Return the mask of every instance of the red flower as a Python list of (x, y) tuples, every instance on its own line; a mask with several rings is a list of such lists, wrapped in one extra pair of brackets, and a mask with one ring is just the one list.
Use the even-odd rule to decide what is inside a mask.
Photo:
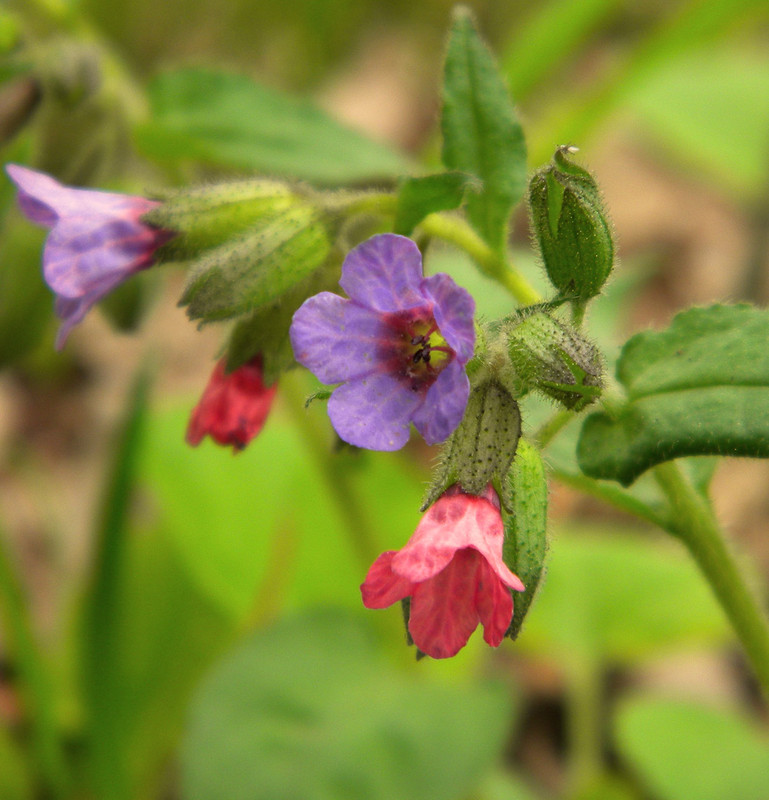
[(448, 489), (422, 518), (414, 534), (402, 550), (384, 552), (372, 565), (361, 588), (363, 603), (368, 608), (383, 608), (410, 596), (409, 632), (418, 649), (434, 658), (452, 657), (464, 646), (479, 623), (484, 624), (484, 641), (495, 647), (501, 643), (513, 617), (513, 602), (510, 590), (524, 591), (523, 583), (507, 568), (502, 559), (504, 531), (497, 495), (490, 485), (483, 496), (467, 494), (457, 484)]
[(225, 374), (225, 360), (218, 361), (200, 401), (192, 413), (185, 440), (192, 446), (197, 446), (207, 434), (221, 445), (232, 445), (235, 451), (241, 450), (261, 431), (271, 408), (277, 386), (264, 387), (261, 356), (256, 357), (230, 374)]

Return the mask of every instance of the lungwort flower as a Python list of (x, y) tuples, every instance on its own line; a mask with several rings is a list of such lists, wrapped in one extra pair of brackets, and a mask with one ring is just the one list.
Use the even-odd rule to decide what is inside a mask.
[(340, 438), (356, 446), (376, 450), (397, 450), (409, 439), (409, 425), (411, 421), (430, 445), (445, 440), (461, 421), (469, 396), (469, 382), (464, 369), (474, 350), (473, 298), (444, 273), (423, 278), (421, 255), (414, 242), (403, 236), (384, 234), (375, 236), (353, 249), (344, 261), (340, 283), (349, 300), (326, 291), (307, 299), (294, 315), (290, 331), (295, 358), (326, 384), (343, 384), (335, 389), (328, 402), (328, 414)]
[(226, 375), (224, 359), (218, 362), (198, 405), (192, 412), (186, 436), (187, 443), (196, 447), (207, 434), (221, 445), (232, 445), (235, 451), (242, 450), (262, 429), (271, 408), (277, 386), (264, 387), (261, 356), (257, 356), (249, 362)]
[(368, 608), (383, 608), (405, 598), (410, 597), (408, 629), (413, 641), (421, 651), (434, 658), (446, 658), (454, 655), (464, 646), (479, 623), (484, 626), (484, 640), (494, 648), (500, 644), (513, 618), (513, 600), (510, 590), (524, 591), (523, 583), (506, 566), (502, 558), (504, 531), (497, 495), (490, 485), (482, 496), (467, 494), (457, 484), (447, 490), (427, 512), (406, 546), (399, 551), (384, 552), (372, 565), (361, 588), (363, 603)]
[(21, 209), (32, 222), (50, 229), (43, 254), (43, 270), (45, 281), (56, 295), (55, 312), (63, 320), (56, 339), (56, 349), (61, 349), (71, 329), (82, 320), (90, 308), (134, 273), (151, 266), (157, 248), (169, 240), (174, 234), (142, 223), (140, 217), (159, 204), (143, 197), (67, 187), (43, 173), (17, 165), (6, 165), (7, 173), (18, 188), (18, 202)]

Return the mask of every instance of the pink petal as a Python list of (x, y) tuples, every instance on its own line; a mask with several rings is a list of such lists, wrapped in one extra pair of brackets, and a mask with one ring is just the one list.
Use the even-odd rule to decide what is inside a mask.
[(387, 551), (379, 556), (371, 566), (363, 583), (360, 587), (364, 606), (371, 609), (385, 608), (411, 594), (414, 588), (412, 583), (394, 573), (391, 568), (391, 563), (396, 551)]
[(416, 587), (411, 598), (409, 631), (416, 645), (420, 650), (434, 658), (447, 658), (456, 654), (467, 642), (480, 620), (476, 606), (476, 595), (477, 577), (481, 559), (477, 552), (469, 548), (457, 552), (448, 566), (432, 578)]
[(497, 576), (486, 561), (482, 561), (478, 574), (478, 580), (476, 588), (476, 606), (480, 620), (484, 627), (484, 640), (493, 647), (498, 647), (511, 623), (513, 612), (513, 600), (509, 589)]

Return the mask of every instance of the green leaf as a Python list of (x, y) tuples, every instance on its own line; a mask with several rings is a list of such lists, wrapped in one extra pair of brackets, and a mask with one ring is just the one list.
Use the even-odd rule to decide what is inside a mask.
[(27, 765), (24, 760), (21, 750), (11, 736), (4, 724), (0, 729), (0, 796), (5, 800), (31, 800), (34, 796), (32, 783)]
[(354, 800), (442, 800), (465, 797), (498, 756), (506, 738), (511, 710), (509, 695), (498, 685), (445, 686), (418, 681), (397, 672), (382, 654), (359, 616), (324, 609), (288, 619), (250, 638), (222, 664), (203, 687), (191, 711), (190, 726), (181, 754), (183, 800), (288, 800)]
[(467, 214), (472, 225), (494, 250), (501, 251), (506, 247), (508, 221), (512, 208), (522, 197), (526, 184), (526, 151), (522, 128), (517, 119), (510, 97), (491, 54), (479, 36), (467, 10), (461, 8), (456, 11), (448, 45), (444, 73), (442, 126), (443, 140), (442, 161), (447, 168), (468, 173), (482, 180), (482, 192), (467, 197)]
[(617, 374), (627, 391), (629, 400), (611, 415), (599, 412), (586, 418), (577, 448), (580, 468), (591, 477), (613, 479), (627, 485), (652, 466), (681, 456), (706, 455), (769, 457), (769, 350), (764, 346), (769, 337), (769, 312), (744, 305), (730, 306), (720, 305), (691, 309), (676, 316), (668, 330), (642, 333), (627, 341), (617, 365)]
[(185, 69), (161, 74), (150, 85), (151, 120), (136, 130), (139, 147), (148, 155), (167, 163), (197, 162), (208, 165), (294, 176), (315, 181), (336, 183), (394, 176), (410, 170), (408, 161), (397, 153), (338, 123), (310, 103), (257, 84), (248, 77), (205, 69)]
[(512, 499), (512, 514), (503, 514), (505, 521), (505, 541), (503, 555), (505, 562), (524, 584), (525, 592), (514, 594), (514, 615), (508, 635), (513, 639), (517, 638), (526, 615), (539, 585), (543, 571), (547, 547), (546, 533), (548, 489), (544, 465), (539, 451), (525, 440), (521, 438), (509, 475), (509, 482)]
[(414, 228), (428, 215), (435, 212), (454, 209), (459, 207), (467, 190), (479, 191), (481, 187), (477, 179), (470, 175), (460, 172), (446, 172), (433, 175), (405, 178), (400, 185), (397, 200), (397, 209), (393, 232), (409, 236)]
[(308, 205), (296, 204), (291, 208), (259, 221), (258, 227), (232, 240), (203, 252), (192, 264), (192, 271), (179, 304), (187, 306), (189, 318), (210, 321), (225, 319), (254, 311), (275, 300), (323, 265), (330, 251), (330, 244), (324, 222), (319, 211)]
[(627, 662), (675, 647), (696, 646), (723, 641), (727, 634), (726, 622), (708, 587), (681, 548), (669, 541), (619, 535), (613, 530), (602, 536), (582, 531), (569, 534), (560, 531), (554, 539), (548, 558), (547, 576), (516, 645), (559, 658), (573, 658), (581, 652), (602, 662), (609, 660)]
[(651, 794), (665, 800), (723, 800), (730, 797), (745, 800), (765, 800), (769, 795), (769, 736), (743, 716), (733, 711), (713, 708), (687, 701), (656, 698), (636, 698), (620, 706), (616, 721), (617, 741), (620, 750)]

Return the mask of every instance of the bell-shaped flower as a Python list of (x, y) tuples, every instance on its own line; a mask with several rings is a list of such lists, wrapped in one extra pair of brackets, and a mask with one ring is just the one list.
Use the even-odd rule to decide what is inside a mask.
[(524, 587), (519, 578), (508, 569), (502, 558), (504, 531), (497, 495), (490, 485), (482, 496), (466, 494), (457, 484), (446, 491), (426, 513), (408, 543), (399, 551), (388, 551), (379, 556), (370, 569), (361, 588), (363, 603), (368, 608), (383, 608), (405, 598), (410, 598), (408, 631), (419, 650), (434, 658), (446, 658), (454, 655), (464, 646), (479, 623), (484, 626), (484, 640), (493, 647), (499, 646), (510, 625), (513, 614), (512, 590), (523, 591)]
[(310, 298), (294, 313), (290, 334), (296, 360), (327, 384), (343, 384), (335, 389), (328, 402), (329, 419), (341, 438), (353, 445), (374, 450), (397, 450), (407, 443), (411, 421), (430, 445), (445, 440), (461, 421), (469, 395), (469, 383), (464, 367), (473, 354), (475, 339), (473, 298), (446, 274), (423, 277), (421, 254), (413, 240), (392, 233), (374, 236), (352, 250), (343, 263), (340, 284), (350, 299), (325, 291)]
[(235, 452), (241, 450), (262, 430), (274, 400), (277, 384), (268, 387), (264, 386), (261, 355), (229, 373), (225, 373), (225, 363), (223, 359), (217, 363), (199, 403), (192, 412), (186, 435), (186, 442), (195, 447), (209, 434), (213, 440), (224, 446), (232, 445)]
[(134, 273), (151, 266), (156, 250), (175, 234), (143, 223), (140, 218), (159, 203), (137, 196), (67, 187), (45, 174), (19, 165), (9, 164), (5, 170), (18, 188), (18, 203), (22, 211), (32, 222), (50, 229), (43, 253), (43, 272), (45, 281), (56, 295), (55, 312), (62, 321), (56, 340), (57, 350), (62, 348), (71, 329), (82, 320), (90, 308)]

